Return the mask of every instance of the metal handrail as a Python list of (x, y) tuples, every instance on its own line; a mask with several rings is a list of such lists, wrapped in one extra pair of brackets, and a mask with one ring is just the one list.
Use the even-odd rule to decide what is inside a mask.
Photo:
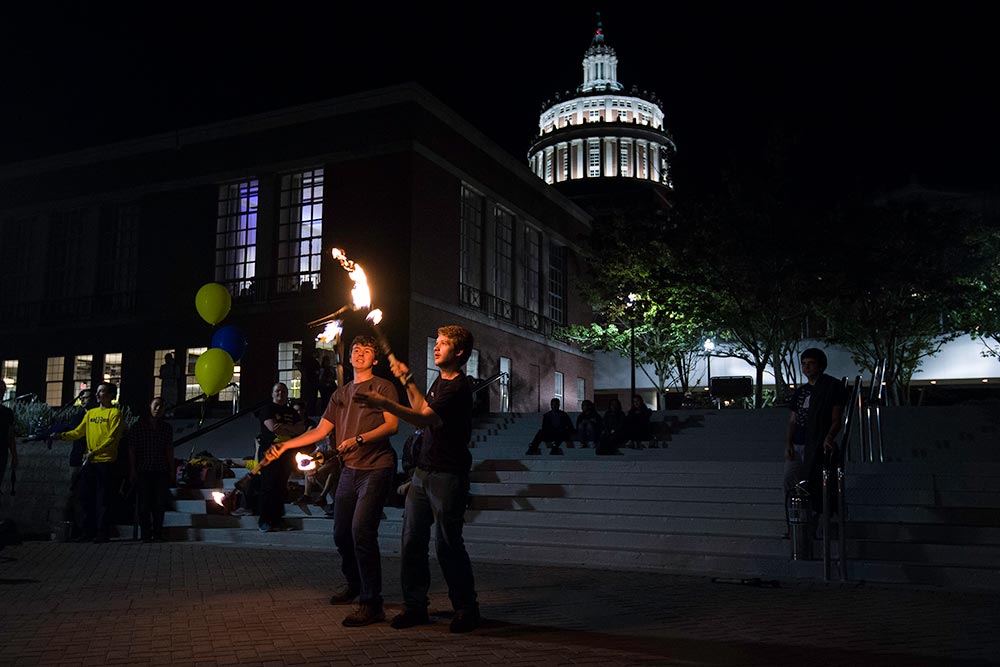
[(473, 394), (480, 392), (495, 383), (509, 380), (509, 373), (500, 371), (484, 380), (473, 389)]
[[(835, 470), (838, 493), (838, 567), (841, 581), (847, 581), (846, 516), (845, 481), (846, 483), (845, 461), (850, 459), (848, 455), (853, 422), (861, 413), (862, 377), (859, 373), (856, 377), (844, 424), (843, 433), (839, 447), (841, 457), (836, 466)], [(822, 472), (823, 548), (824, 580), (829, 582), (831, 567), (831, 545), (830, 541), (831, 513), (829, 490), (830, 464), (836, 452), (825, 463)]]
[(24, 399), (28, 398), (32, 399), (29, 402), (33, 403), (38, 401), (38, 396), (34, 393), (28, 393), (2, 400), (0, 403), (10, 403)]
[[(271, 402), (271, 399), (266, 399), (256, 404), (238, 411), (231, 415), (225, 417), (216, 422), (181, 437), (174, 441), (174, 447), (184, 444), (224, 426), (249, 413), (254, 412)], [(193, 456), (194, 447), (192, 446), (191, 453), (188, 457)]]

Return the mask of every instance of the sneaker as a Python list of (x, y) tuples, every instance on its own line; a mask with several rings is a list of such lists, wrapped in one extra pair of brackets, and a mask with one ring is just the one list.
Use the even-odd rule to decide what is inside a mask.
[(470, 632), (478, 628), (481, 622), (481, 617), (477, 608), (473, 610), (462, 610), (456, 611), (449, 627), (450, 633), (463, 633)]
[(351, 603), (359, 596), (359, 589), (350, 587), (345, 585), (331, 596), (330, 601), (330, 605), (339, 605)]
[(263, 533), (272, 532), (272, 528), (270, 524), (262, 523), (264, 524), (259, 524), (259, 531)]
[(385, 615), (384, 610), (381, 604), (377, 605), (361, 603), (354, 612), (345, 617), (341, 624), (346, 627), (359, 627), (368, 625), (385, 620)]
[(390, 626), (395, 629), (405, 629), (417, 626), (432, 623), (425, 609), (419, 611), (404, 608), (403, 612), (395, 616), (390, 622)]
[(244, 516), (248, 516), (252, 514), (250, 510), (241, 507), (237, 508), (230, 513), (231, 516), (235, 516), (239, 517)]

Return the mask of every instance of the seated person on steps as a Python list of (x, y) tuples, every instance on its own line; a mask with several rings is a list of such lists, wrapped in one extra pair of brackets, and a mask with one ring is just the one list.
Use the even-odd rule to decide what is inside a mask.
[(573, 425), (568, 415), (559, 408), (561, 404), (559, 398), (553, 398), (550, 403), (551, 410), (543, 415), (541, 428), (536, 434), (529, 445), (526, 455), (535, 455), (540, 454), (539, 444), (543, 442), (549, 443), (551, 455), (562, 455), (563, 452), (558, 445), (562, 442), (566, 442), (569, 448), (573, 448)]

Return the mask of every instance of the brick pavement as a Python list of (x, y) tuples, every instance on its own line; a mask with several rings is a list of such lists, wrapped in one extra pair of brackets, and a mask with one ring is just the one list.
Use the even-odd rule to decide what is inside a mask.
[[(0, 666), (170, 665), (223, 666), (347, 665), (501, 665), (505, 667), (579, 665), (876, 665), (989, 664), (1000, 656), (1000, 603), (991, 593), (932, 589), (787, 583), (775, 589), (716, 583), (707, 578), (644, 572), (614, 572), (489, 563), (474, 564), (486, 624), (471, 636), (447, 633), (448, 603), (439, 571), (433, 571), (432, 612), (440, 619), (433, 625), (397, 632), (384, 623), (351, 630), (339, 625), (349, 608), (328, 606), (327, 598), (340, 579), (335, 554), (181, 543), (154, 545), (119, 542), (103, 545), (36, 542), (6, 549), (0, 556), (14, 558), (0, 564)], [(385, 584), (390, 616), (399, 609), (398, 560), (385, 559)]]

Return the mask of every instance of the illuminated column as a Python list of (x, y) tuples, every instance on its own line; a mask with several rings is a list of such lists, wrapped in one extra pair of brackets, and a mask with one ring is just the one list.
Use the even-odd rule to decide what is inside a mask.
[(576, 179), (584, 178), (586, 176), (584, 164), (585, 156), (585, 145), (583, 139), (574, 139), (572, 143), (574, 158), (571, 178)]
[(618, 172), (615, 163), (617, 157), (615, 153), (616, 141), (614, 137), (603, 137), (604, 151), (604, 158), (603, 163), (602, 176), (613, 176)]

